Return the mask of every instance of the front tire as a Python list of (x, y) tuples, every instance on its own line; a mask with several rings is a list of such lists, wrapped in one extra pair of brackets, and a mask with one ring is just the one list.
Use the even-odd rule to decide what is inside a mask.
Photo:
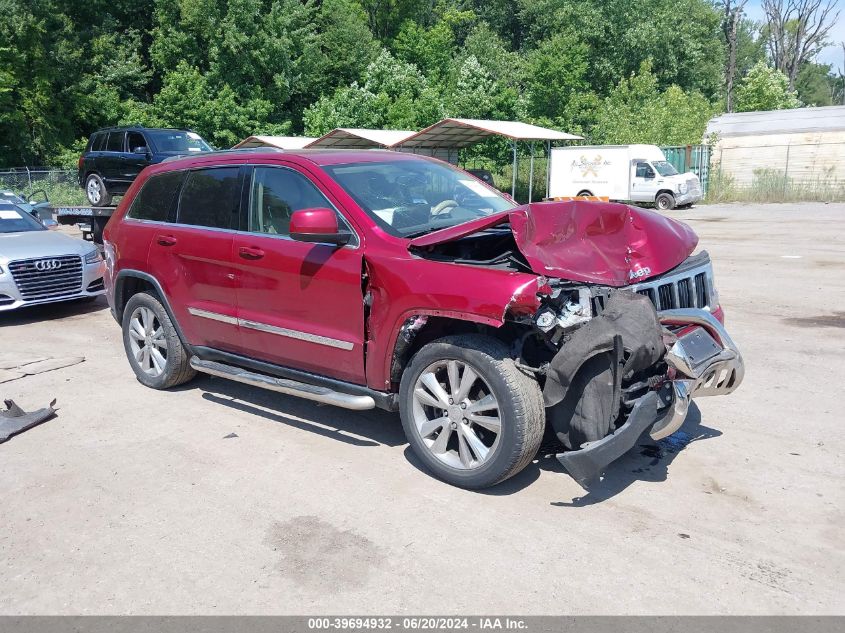
[(527, 466), (536, 454), (543, 437), (545, 423), (542, 393), (536, 380), (517, 368), (505, 345), (496, 339), (481, 335), (461, 335), (442, 338), (426, 345), (414, 356), (403, 374), (400, 389), (400, 413), (405, 434), (413, 451), (433, 475), (449, 483), (463, 488), (476, 489), (491, 486), (513, 476)]
[(163, 390), (188, 382), (196, 375), (196, 371), (189, 365), (190, 358), (180, 339), (177, 331), (160, 301), (151, 294), (143, 292), (132, 296), (125, 306), (122, 322), (124, 347), (130, 364), (139, 382), (153, 389)]
[(112, 202), (112, 196), (107, 190), (104, 182), (99, 175), (93, 173), (88, 175), (85, 186), (86, 196), (90, 204), (96, 207), (110, 206)]
[(675, 199), (673, 195), (669, 193), (663, 192), (658, 195), (655, 201), (655, 205), (657, 209), (663, 211), (672, 210), (675, 206)]

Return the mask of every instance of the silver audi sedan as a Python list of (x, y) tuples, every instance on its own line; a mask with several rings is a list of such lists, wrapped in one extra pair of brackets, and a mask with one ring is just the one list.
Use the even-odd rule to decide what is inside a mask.
[(32, 305), (95, 297), (105, 292), (104, 283), (105, 264), (97, 248), (92, 244), (46, 228), (42, 223), (17, 205), (0, 202), (0, 312)]

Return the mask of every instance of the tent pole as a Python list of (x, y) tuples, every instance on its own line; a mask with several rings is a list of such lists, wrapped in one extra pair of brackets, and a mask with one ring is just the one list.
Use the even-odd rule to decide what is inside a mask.
[(515, 202), (515, 195), (517, 176), (518, 161), (517, 154), (517, 145), (516, 141), (512, 141), (513, 160), (512, 171), (512, 190), (511, 195)]
[(551, 154), (551, 145), (552, 141), (550, 140), (545, 142), (546, 148), (546, 186), (544, 199), (549, 197), (550, 181), (551, 174), (550, 170)]
[(529, 179), (528, 201), (529, 205), (532, 201), (533, 189), (534, 161), (534, 142), (532, 141), (529, 145), (531, 154), (530, 158)]

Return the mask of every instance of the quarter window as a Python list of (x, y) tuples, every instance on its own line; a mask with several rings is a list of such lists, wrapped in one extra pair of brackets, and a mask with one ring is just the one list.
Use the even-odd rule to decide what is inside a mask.
[(235, 218), (240, 189), (239, 184), (239, 168), (216, 168), (189, 171), (180, 198), (178, 216), (178, 223), (207, 227), (231, 229)]
[[(284, 235), (289, 235), (290, 217), (294, 211), (313, 208), (333, 208), (333, 206), (314, 184), (302, 174), (286, 168), (256, 167), (253, 172), (250, 200), (250, 211), (249, 228), (250, 232)], [(340, 226), (349, 228), (339, 215), (338, 222)]]
[(106, 142), (108, 135), (104, 133), (96, 133), (92, 139), (91, 148), (92, 151), (103, 151), (105, 148)]
[(185, 175), (183, 171), (176, 171), (153, 176), (149, 178), (133, 201), (127, 216), (134, 219), (163, 222), (167, 221)]

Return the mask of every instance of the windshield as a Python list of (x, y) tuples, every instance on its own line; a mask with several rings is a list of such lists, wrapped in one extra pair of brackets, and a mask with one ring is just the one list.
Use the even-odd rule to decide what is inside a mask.
[(0, 191), (0, 203), (7, 202), (13, 204), (25, 204), (25, 201), (19, 196), (9, 191)]
[(666, 161), (656, 161), (651, 164), (661, 176), (673, 176), (678, 174), (678, 172), (672, 164)]
[(189, 153), (209, 151), (212, 149), (196, 132), (172, 130), (147, 130), (147, 134), (151, 137), (157, 151), (164, 153)]
[(463, 171), (444, 164), (422, 159), (353, 163), (323, 167), (365, 211), (385, 230), (393, 236), (410, 238), (512, 208), (514, 204), (499, 193)]
[(0, 202), (0, 234), (46, 230), (42, 224), (28, 213), (20, 208), (10, 204)]

